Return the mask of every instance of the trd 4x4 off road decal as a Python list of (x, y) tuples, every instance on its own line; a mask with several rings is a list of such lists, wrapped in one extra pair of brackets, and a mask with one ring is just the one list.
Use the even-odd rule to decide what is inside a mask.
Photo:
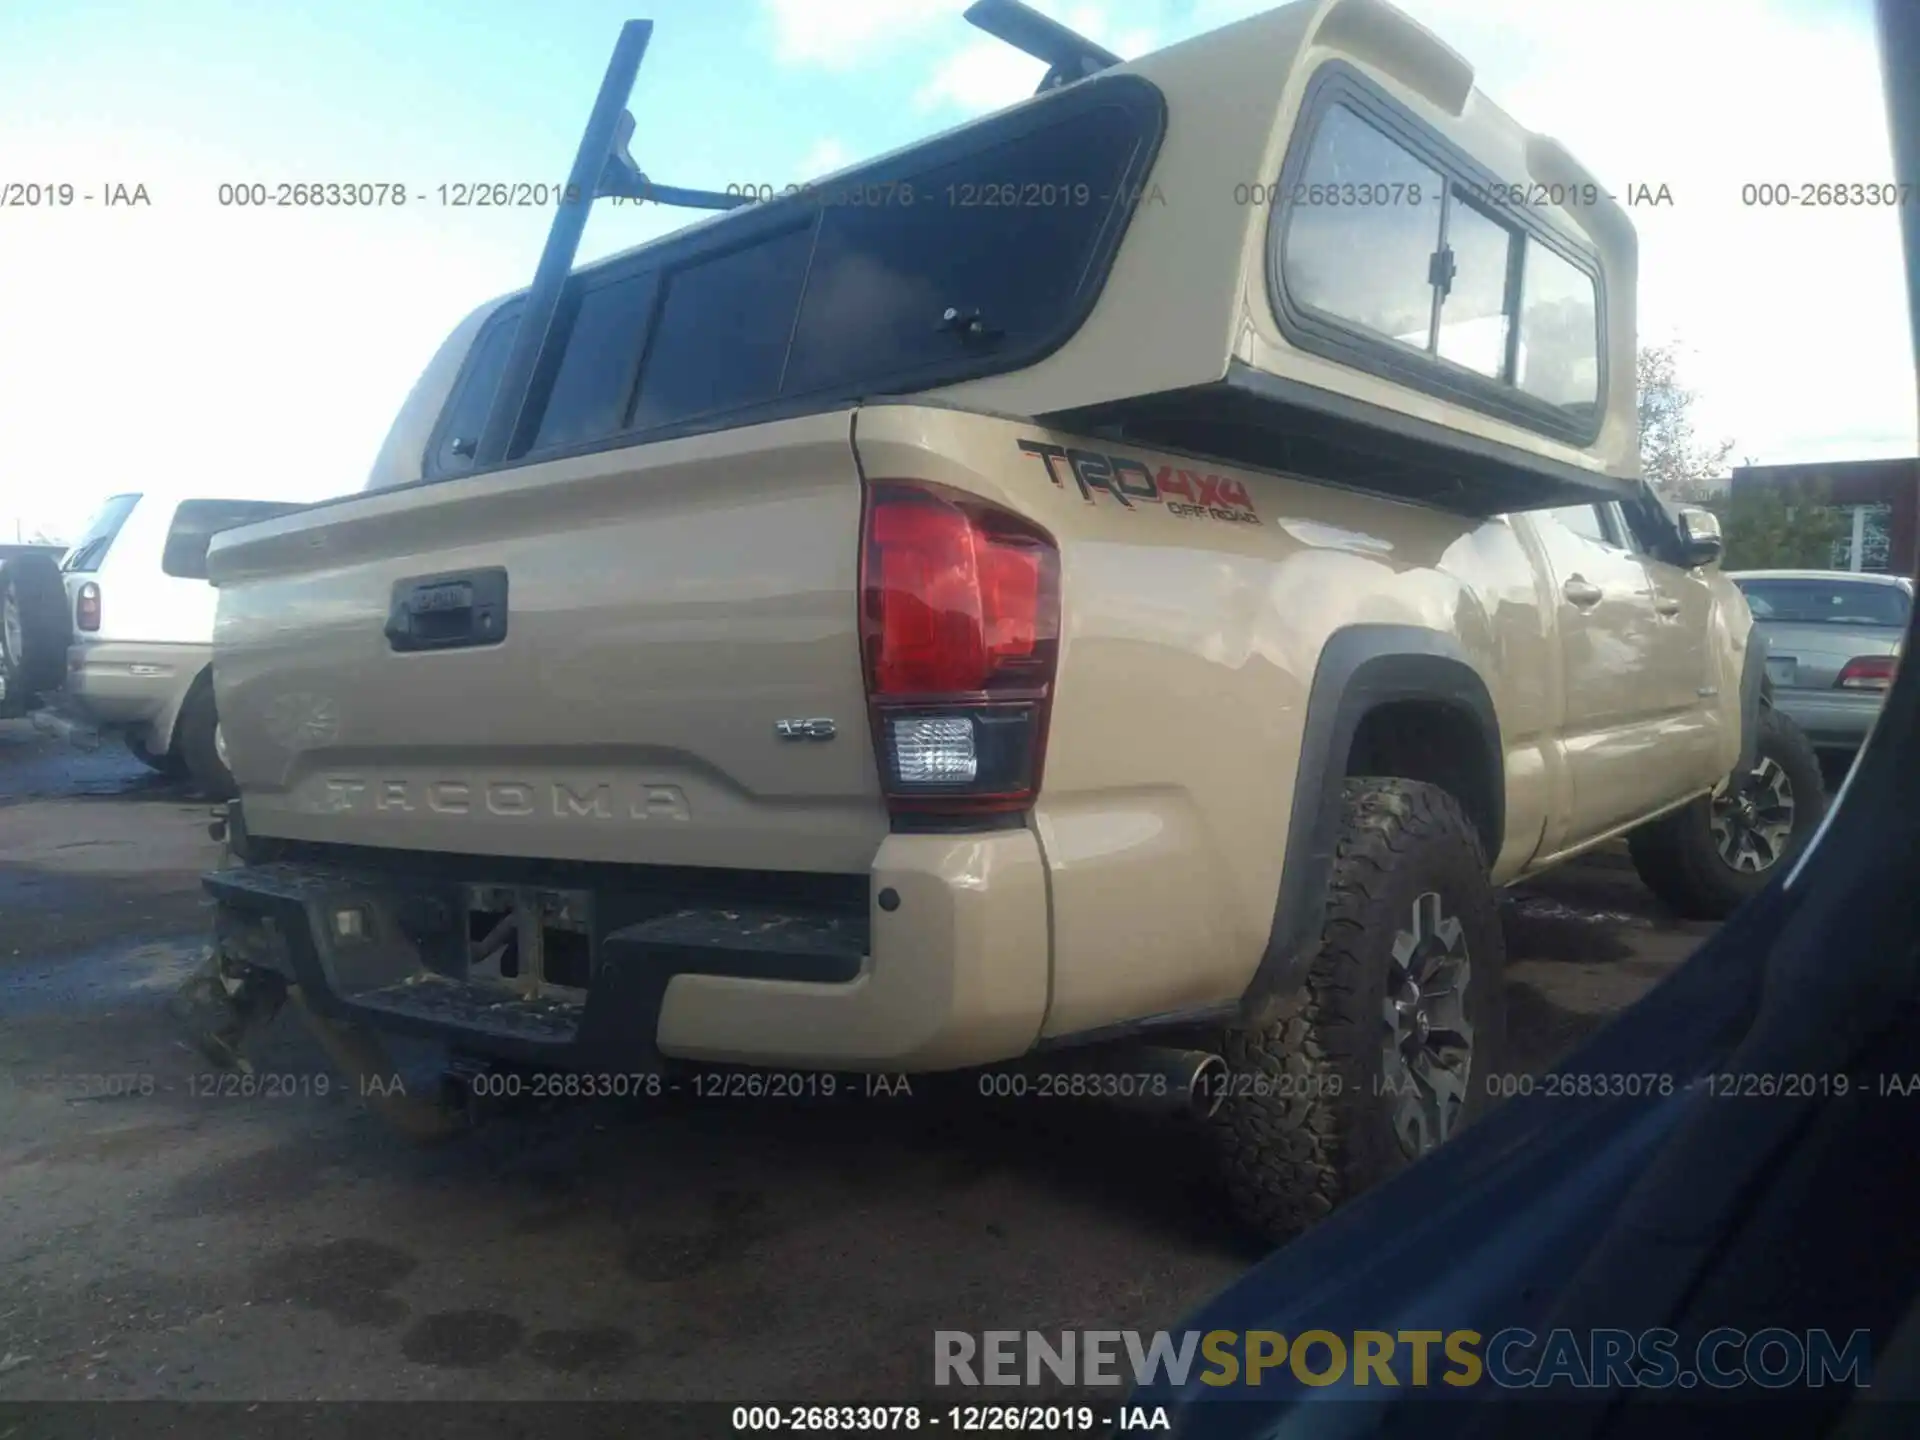
[(1141, 460), (1023, 439), (1017, 441), (1021, 452), (1039, 458), (1053, 484), (1065, 488), (1064, 469), (1088, 504), (1095, 503), (1094, 492), (1101, 491), (1129, 510), (1140, 504), (1164, 504), (1169, 514), (1186, 518), (1205, 517), (1231, 523), (1260, 524), (1243, 483), (1217, 474), (1161, 466), (1156, 474)]

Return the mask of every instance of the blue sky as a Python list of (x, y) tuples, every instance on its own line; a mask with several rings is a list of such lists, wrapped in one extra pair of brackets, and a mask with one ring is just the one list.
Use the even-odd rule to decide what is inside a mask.
[[(0, 180), (145, 183), (146, 209), (0, 210), (0, 532), (23, 526), (71, 532), (101, 495), (143, 485), (308, 499), (357, 488), (404, 392), (447, 329), (478, 302), (526, 282), (545, 232), (545, 212), (440, 209), (430, 195), (441, 182), (562, 179), (619, 22), (644, 13), (657, 27), (634, 97), (636, 158), (660, 181), (704, 186), (801, 181), (1011, 102), (1033, 88), (1039, 67), (960, 22), (964, 0), (494, 0), (435, 6), (411, 0), (315, 5), (0, 1)], [(1558, 135), (1610, 185), (1669, 183), (1673, 209), (1634, 212), (1642, 236), (1642, 339), (1679, 338), (1707, 431), (1736, 439), (1736, 455), (1779, 461), (1914, 452), (1914, 393), (1892, 212), (1760, 212), (1738, 203), (1742, 182), (1891, 178), (1869, 13), (1860, 0), (1402, 0), (1406, 7), (1475, 63), (1482, 87), (1526, 124)], [(1261, 0), (1071, 0), (1041, 5), (1129, 56), (1266, 7)], [(430, 202), (386, 211), (240, 211), (217, 204), (221, 181), (399, 180)], [(605, 254), (686, 222), (686, 214), (597, 207), (582, 254)]]

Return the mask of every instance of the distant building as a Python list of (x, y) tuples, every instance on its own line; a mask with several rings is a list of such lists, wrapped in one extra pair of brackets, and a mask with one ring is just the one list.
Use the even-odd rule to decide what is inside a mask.
[(1824, 486), (1827, 501), (1846, 523), (1832, 562), (1836, 569), (1893, 573), (1914, 576), (1920, 573), (1920, 458), (1908, 458), (1788, 465), (1735, 467), (1729, 488), (1733, 496), (1763, 488), (1783, 488), (1797, 491), (1809, 486)]

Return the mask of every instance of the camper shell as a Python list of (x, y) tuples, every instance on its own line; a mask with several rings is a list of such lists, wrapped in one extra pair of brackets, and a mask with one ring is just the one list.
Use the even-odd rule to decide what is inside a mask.
[[(1423, 27), (1381, 0), (1302, 0), (1125, 63), (1062, 30), (1051, 41), (1067, 50), (1031, 99), (767, 199), (656, 187), (624, 154), (632, 122), (619, 107), (633, 74), (616, 58), (576, 173), (602, 177), (581, 203), (562, 206), (535, 286), (480, 306), (447, 340), (398, 416), (366, 487), (382, 488), (905, 396), (1482, 514), (1638, 495), (1634, 386), (1635, 240), (1623, 207), (1556, 141), (1523, 128), (1475, 87), (1472, 66)], [(647, 334), (591, 414), (544, 415), (556, 375), (601, 340), (569, 334), (582, 295), (611, 286), (630, 297), (614, 310)], [(703, 205), (728, 212), (573, 272), (571, 260), (593, 191), (624, 201)], [(647, 364), (662, 334), (700, 323), (715, 326), (715, 377), (686, 377), (679, 397), (657, 404)], [(734, 269), (724, 289), (750, 310), (717, 315), (705, 276), (718, 261)], [(1006, 6), (987, 3), (968, 16), (987, 27)]]

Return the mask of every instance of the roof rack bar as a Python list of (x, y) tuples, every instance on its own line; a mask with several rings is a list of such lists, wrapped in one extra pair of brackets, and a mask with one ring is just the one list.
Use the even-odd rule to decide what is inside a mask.
[(1086, 77), (1123, 62), (1121, 57), (1018, 0), (976, 0), (963, 14), (969, 23), (1025, 53), (1048, 64), (1050, 68), (1038, 88), (1042, 92)]
[(594, 199), (611, 171), (633, 168), (624, 154), (624, 141), (631, 133), (633, 121), (624, 108), (650, 41), (653, 25), (649, 19), (624, 22), (570, 171), (568, 190), (561, 197), (516, 329), (516, 334), (472, 459), (476, 469), (503, 463), (522, 421), (534, 375), (553, 336), (554, 323)]
[(622, 110), (616, 123), (616, 129), (599, 183), (597, 195), (679, 207), (724, 211), (753, 203), (753, 196), (655, 184), (644, 174), (633, 160), (629, 148), (634, 125), (630, 111)]

